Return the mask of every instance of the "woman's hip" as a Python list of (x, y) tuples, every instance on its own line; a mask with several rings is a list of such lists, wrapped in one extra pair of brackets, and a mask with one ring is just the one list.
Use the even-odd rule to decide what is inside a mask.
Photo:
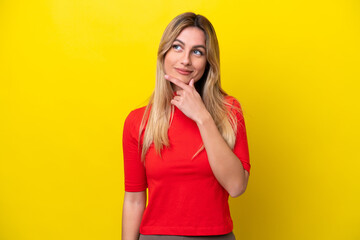
[(230, 233), (222, 235), (218, 235), (200, 236), (188, 236), (170, 235), (146, 235), (140, 234), (139, 240), (236, 240), (235, 236), (233, 232), (230, 232)]

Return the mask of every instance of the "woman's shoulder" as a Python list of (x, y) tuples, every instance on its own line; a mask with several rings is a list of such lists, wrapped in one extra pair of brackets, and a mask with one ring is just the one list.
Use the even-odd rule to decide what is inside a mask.
[(243, 121), (244, 119), (243, 111), (240, 103), (237, 98), (236, 98), (233, 96), (228, 95), (224, 96), (224, 98), (226, 107), (230, 113), (231, 112), (239, 121)]
[(142, 106), (144, 107), (136, 108), (134, 109), (130, 111), (130, 112), (127, 116), (125, 121), (137, 122), (141, 121), (146, 108), (146, 106)]
[(124, 122), (124, 126), (123, 130), (124, 132), (124, 136), (131, 136), (136, 139), (137, 139), (137, 137), (139, 129), (142, 119), (144, 113), (146, 108), (146, 106), (138, 108), (137, 108), (130, 111), (127, 116)]
[(233, 97), (235, 96), (225, 95), (224, 98), (225, 101), (227, 106), (228, 107), (232, 109), (237, 109), (241, 110), (241, 105), (237, 98)]

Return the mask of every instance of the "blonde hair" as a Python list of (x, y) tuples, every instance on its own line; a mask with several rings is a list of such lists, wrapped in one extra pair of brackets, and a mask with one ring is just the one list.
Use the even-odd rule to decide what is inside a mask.
[[(140, 126), (139, 133), (139, 151), (141, 148), (141, 161), (145, 162), (145, 156), (152, 142), (157, 153), (161, 156), (161, 151), (165, 145), (167, 147), (170, 145), (168, 135), (168, 129), (171, 124), (174, 108), (170, 102), (173, 97), (174, 92), (169, 81), (164, 78), (164, 59), (167, 52), (171, 47), (173, 42), (183, 29), (190, 27), (196, 27), (200, 29), (205, 33), (206, 41), (206, 53), (207, 61), (205, 71), (202, 77), (195, 83), (195, 87), (201, 96), (204, 103), (224, 139), (231, 149), (234, 147), (237, 129), (237, 120), (234, 114), (226, 108), (227, 103), (224, 98), (227, 95), (220, 85), (220, 67), (219, 46), (215, 31), (208, 19), (203, 16), (191, 12), (187, 12), (177, 16), (169, 23), (164, 32), (161, 39), (158, 50), (156, 78), (155, 88), (146, 107)], [(204, 149), (203, 143), (199, 150), (193, 156), (193, 158)], [(141, 142), (141, 136), (145, 129), (142, 145)]]

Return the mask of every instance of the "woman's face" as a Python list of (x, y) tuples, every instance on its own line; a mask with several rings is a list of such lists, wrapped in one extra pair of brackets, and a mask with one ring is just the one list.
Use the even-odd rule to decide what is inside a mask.
[[(190, 80), (194, 77), (194, 82), (196, 82), (202, 77), (204, 73), (207, 60), (206, 55), (205, 36), (204, 32), (200, 29), (196, 27), (188, 27), (183, 29), (177, 37), (172, 44), (172, 47), (168, 51), (165, 56), (164, 63), (165, 74), (172, 76), (189, 85)], [(173, 84), (173, 90), (180, 90), (181, 88)]]

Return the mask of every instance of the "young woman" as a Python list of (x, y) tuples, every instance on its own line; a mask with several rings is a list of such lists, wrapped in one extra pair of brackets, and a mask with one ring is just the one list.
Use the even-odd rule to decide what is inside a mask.
[[(163, 240), (198, 239), (235, 239), (233, 232), (233, 223), (229, 212), (228, 196), (239, 197), (246, 189), (250, 171), (249, 154), (244, 119), (239, 102), (233, 97), (227, 95), (220, 85), (219, 48), (217, 38), (212, 24), (203, 16), (188, 12), (175, 17), (166, 28), (161, 39), (158, 52), (156, 86), (147, 106), (131, 111), (124, 122), (123, 141), (125, 183), (125, 193), (123, 211), (122, 240), (142, 240), (159, 239)], [(146, 188), (149, 192), (149, 201), (146, 208), (147, 197)]]

